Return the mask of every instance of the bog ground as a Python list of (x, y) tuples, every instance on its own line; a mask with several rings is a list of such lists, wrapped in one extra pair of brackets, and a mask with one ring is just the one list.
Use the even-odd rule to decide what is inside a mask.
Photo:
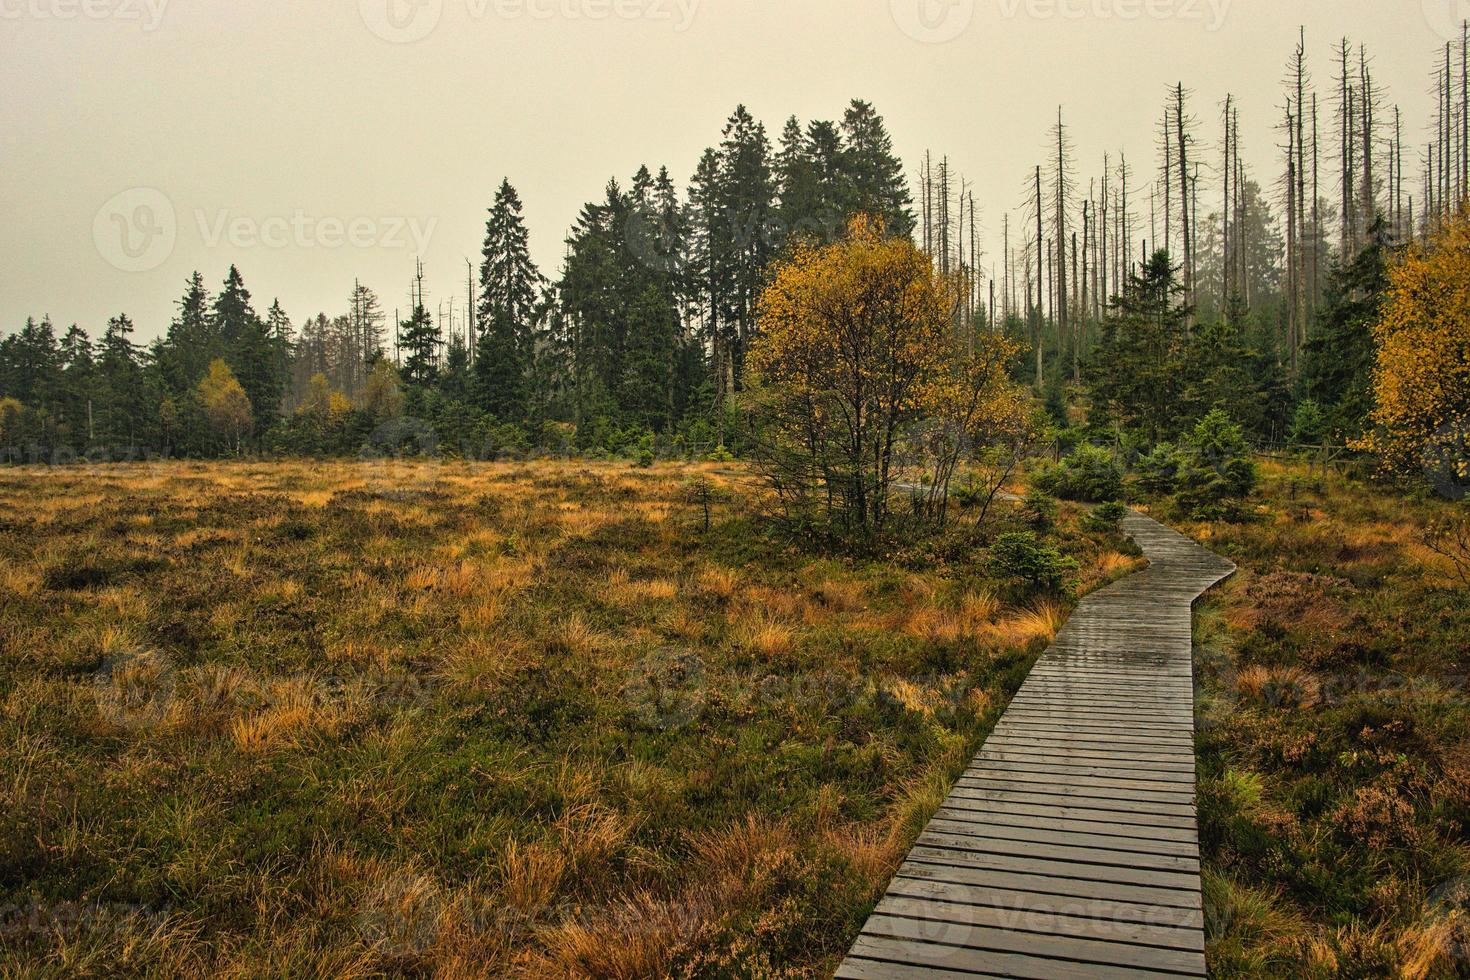
[[(811, 557), (771, 538), (740, 467), (557, 463), (483, 465), (340, 462), (13, 469), (0, 474), (3, 669), (0, 673), (0, 873), (7, 905), (0, 972), (29, 975), (406, 973), (644, 976), (657, 973), (822, 975), (834, 969), (900, 859), (1066, 614), (1064, 602), (1007, 603), (962, 530), (887, 562)], [(1085, 529), (1069, 506), (1056, 535), (1083, 568), (1079, 592), (1134, 566), (1114, 534)], [(710, 531), (689, 488), (701, 476), (716, 487)]]

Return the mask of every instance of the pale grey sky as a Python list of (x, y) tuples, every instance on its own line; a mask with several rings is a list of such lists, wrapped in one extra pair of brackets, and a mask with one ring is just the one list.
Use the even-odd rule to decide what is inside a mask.
[(404, 306), (416, 254), (422, 252), (431, 309), (453, 294), (463, 306), (464, 258), (478, 256), (485, 212), (503, 175), (522, 192), (535, 256), (549, 276), (559, 268), (564, 236), (583, 202), (597, 198), (609, 176), (625, 181), (641, 163), (668, 165), (682, 187), (735, 104), (745, 102), (776, 136), (785, 117), (836, 118), (854, 96), (876, 103), (912, 173), (927, 146), (974, 181), (991, 257), (998, 258), (1001, 215), (1021, 205), (1026, 174), (1044, 157), (1046, 132), (1060, 102), (1072, 127), (1082, 180), (1098, 170), (1103, 152), (1125, 149), (1139, 165), (1151, 160), (1152, 130), (1168, 86), (1180, 79), (1193, 89), (1206, 151), (1213, 160), (1219, 104), (1228, 90), (1240, 99), (1247, 156), (1261, 179), (1275, 175), (1274, 124), (1283, 98), (1280, 81), (1300, 23), (1307, 26), (1310, 62), (1327, 95), (1335, 40), (1344, 34), (1369, 45), (1386, 98), (1403, 103), (1410, 146), (1420, 146), (1430, 117), (1432, 61), (1470, 0), (297, 0), (0, 0), (0, 210), (10, 231), (0, 241), (0, 333), (42, 314), (100, 335), (108, 315), (126, 310), (146, 340), (165, 329), (188, 273), (197, 268), (216, 289), (231, 261), (239, 265), (262, 313), (276, 296), (296, 323), (317, 312), (342, 313), (355, 276), (379, 292), (388, 310)]

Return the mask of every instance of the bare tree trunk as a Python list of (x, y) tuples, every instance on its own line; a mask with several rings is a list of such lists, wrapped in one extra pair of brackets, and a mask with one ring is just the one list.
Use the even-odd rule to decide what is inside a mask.
[(1224, 112), (1224, 125), (1222, 179), (1221, 242), (1221, 280), (1220, 307), (1223, 312), (1227, 307), (1231, 290), (1231, 210), (1232, 206), (1231, 187), (1232, 172), (1231, 153), (1231, 128), (1232, 96), (1227, 94)]
[(1036, 320), (1033, 331), (1033, 340), (1035, 347), (1035, 384), (1039, 391), (1043, 385), (1043, 356), (1041, 340), (1041, 317), (1044, 304), (1043, 291), (1045, 282), (1044, 255), (1044, 235), (1042, 223), (1041, 168), (1037, 166), (1035, 172), (1036, 203), (1037, 293)]
[(1298, 293), (1297, 286), (1299, 251), (1297, 242), (1296, 205), (1296, 171), (1295, 118), (1289, 99), (1286, 115), (1286, 126), (1288, 138), (1287, 159), (1287, 207), (1286, 278), (1287, 318), (1286, 341), (1292, 378), (1296, 377), (1298, 353)]
[[(1080, 311), (1085, 308), (1080, 302), (1076, 307), (1079, 311), (1073, 320), (1071, 333), (1073, 378), (1074, 382), (1080, 382), (1080, 367), (1081, 325), (1082, 317)], [(1075, 230), (1072, 234), (1071, 248), (1072, 280), (1074, 284), (1079, 284), (1083, 281), (1077, 277), (1078, 257), (1077, 238)], [(1080, 288), (1080, 285), (1074, 285), (1074, 288)], [(1084, 216), (1084, 226), (1086, 220)]]
[(1059, 355), (1064, 348), (1063, 340), (1068, 330), (1067, 262), (1066, 253), (1067, 243), (1066, 198), (1065, 134), (1061, 108), (1059, 106), (1057, 119), (1056, 174), (1056, 201), (1055, 205), (1056, 245), (1056, 325)]
[[(1186, 122), (1184, 109), (1185, 93), (1181, 81), (1176, 88), (1175, 116), (1180, 182), (1180, 199), (1182, 223), (1184, 288), (1192, 307), (1195, 301), (1194, 284), (1194, 256), (1190, 210), (1191, 194), (1189, 180)], [(1186, 323), (1186, 334), (1190, 324)]]
[(1354, 114), (1348, 62), (1349, 50), (1347, 39), (1343, 37), (1340, 48), (1340, 140), (1341, 158), (1340, 247), (1342, 259), (1346, 263), (1353, 251), (1352, 185), (1353, 127)]
[(1376, 216), (1376, 207), (1374, 181), (1373, 139), (1374, 127), (1372, 83), (1366, 59), (1366, 46), (1360, 46), (1360, 67), (1362, 90), (1362, 136), (1363, 168), (1362, 191), (1362, 215), (1364, 219), (1363, 230), (1365, 234)]

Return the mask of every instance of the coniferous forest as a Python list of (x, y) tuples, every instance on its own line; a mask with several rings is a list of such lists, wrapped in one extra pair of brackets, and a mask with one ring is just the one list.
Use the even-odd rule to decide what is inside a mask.
[[(149, 345), (134, 342), (137, 326), (123, 310), (105, 324), (66, 326), (31, 318), (0, 342), (1, 444), (11, 460), (358, 453), (366, 442), (432, 431), (436, 450), (476, 458), (536, 450), (627, 453), (643, 447), (740, 450), (734, 423), (762, 288), (797, 241), (833, 242), (857, 212), (881, 217), (890, 235), (912, 236), (941, 272), (963, 281), (954, 327), (960, 334), (1003, 333), (1026, 346), (1012, 367), (1061, 422), (1067, 391), (1088, 391), (1093, 423), (1157, 439), (1178, 435), (1214, 407), (1223, 407), (1258, 445), (1349, 446), (1370, 428), (1374, 319), (1387, 285), (1384, 266), (1406, 247), (1427, 245), (1467, 198), (1465, 45), (1448, 45), (1431, 72), (1436, 123), (1425, 144), (1416, 146), (1363, 44), (1336, 43), (1325, 82), (1313, 76), (1305, 33), (1289, 50), (1280, 119), (1242, 119), (1238, 105), (1198, 106), (1182, 82), (1163, 92), (1154, 147), (1076, 148), (1060, 108), (1020, 201), (978, 202), (961, 172), (941, 153), (901, 162), (879, 109), (855, 99), (837, 121), (788, 119), (776, 133), (738, 106), (686, 182), (662, 167), (611, 179), (567, 232), (562, 268), (542, 271), (531, 259), (520, 197), (507, 178), (490, 201), (478, 271), (465, 278), (467, 315), (445, 321), (422, 300), (422, 270), (401, 323), (367, 284), (343, 284), (345, 312), (304, 317), (252, 295), (239, 267), (196, 273), (184, 284), (175, 316)], [(1276, 170), (1255, 173), (1243, 161), (1250, 140), (1275, 145)], [(1001, 225), (999, 255), (982, 252), (980, 214)]]

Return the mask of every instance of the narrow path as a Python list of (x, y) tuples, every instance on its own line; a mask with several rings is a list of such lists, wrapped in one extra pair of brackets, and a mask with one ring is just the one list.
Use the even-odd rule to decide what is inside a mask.
[(848, 980), (935, 980), (982, 977), (1067, 978), (1203, 977), (1205, 968), (1193, 749), (1192, 602), (1235, 570), (1233, 565), (1158, 522), (1130, 511), (1122, 525), (1151, 562), (1146, 569), (1086, 597), (1038, 662), (983, 747), (921, 835), (836, 974)]

